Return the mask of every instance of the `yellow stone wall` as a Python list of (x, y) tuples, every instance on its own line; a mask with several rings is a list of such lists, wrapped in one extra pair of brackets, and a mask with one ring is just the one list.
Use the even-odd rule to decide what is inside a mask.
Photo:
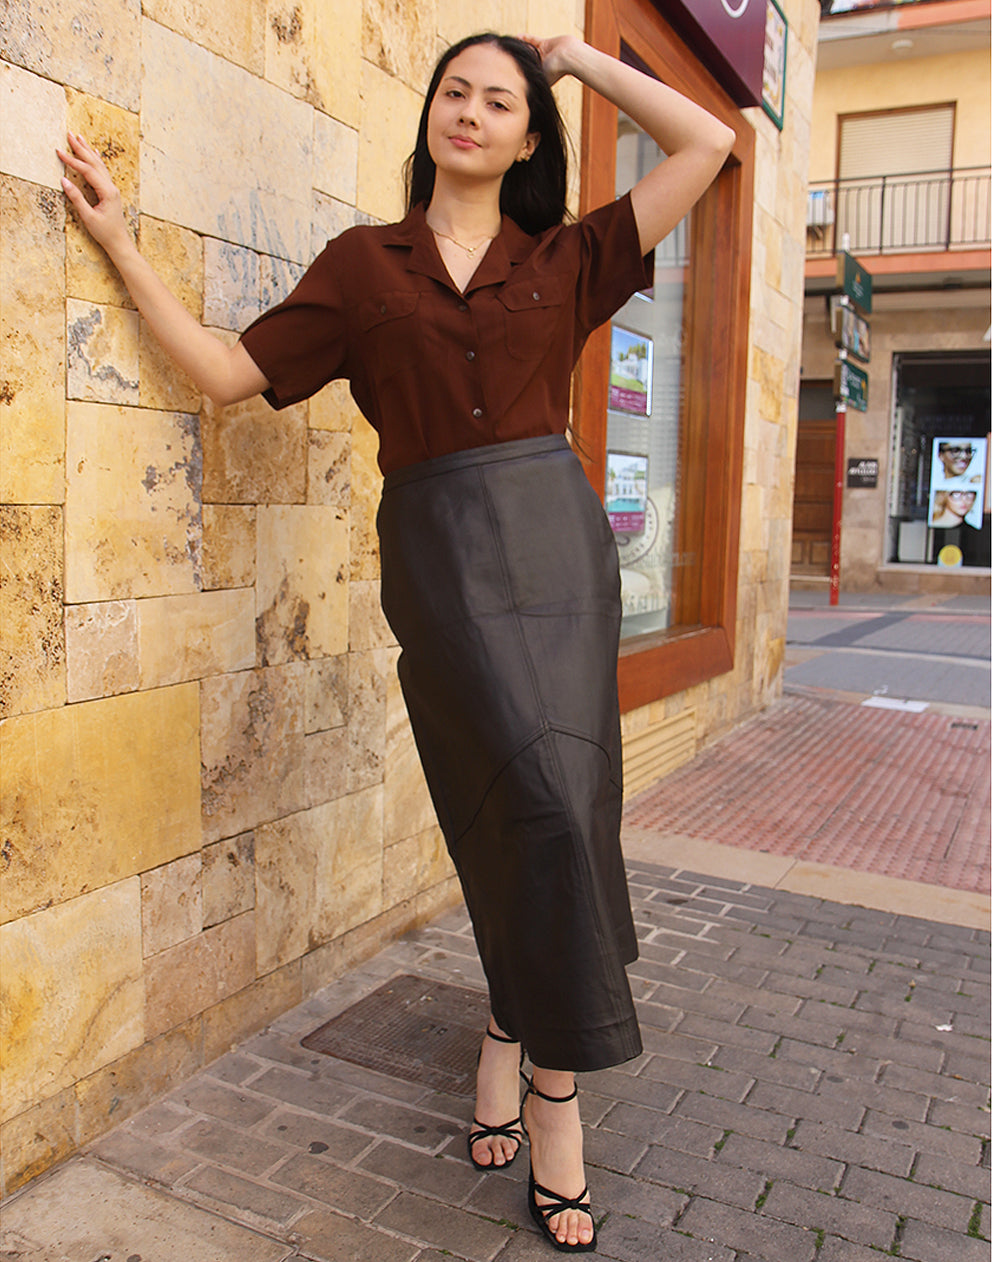
[[(439, 47), (476, 29), (582, 31), (581, 0), (432, 0), (406, 7), (377, 0), (127, 0), (20, 0), (0, 30), (0, 610), (5, 656), (0, 678), (1, 1193), (7, 1194), (394, 937), (459, 896), (418, 765), (395, 675), (396, 646), (378, 608), (376, 439), (339, 383), (277, 415), (260, 399), (222, 410), (208, 403), (161, 354), (106, 259), (66, 209), (54, 149), (69, 128), (83, 132), (112, 168), (141, 247), (189, 309), (226, 340), (286, 293), (331, 233), (400, 212), (399, 166), (413, 140), (421, 93)], [(737, 665), (732, 674), (626, 718), (632, 731), (665, 714), (694, 709), (699, 740), (764, 704), (777, 690), (783, 653), (802, 274), (803, 206), (815, 0), (790, 0), (789, 101), (784, 134), (757, 110), (758, 159)], [(577, 144), (582, 94), (573, 82), (560, 93)]]

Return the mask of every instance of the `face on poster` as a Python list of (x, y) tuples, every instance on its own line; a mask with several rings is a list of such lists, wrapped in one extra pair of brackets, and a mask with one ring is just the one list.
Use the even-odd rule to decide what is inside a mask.
[(928, 524), (934, 529), (948, 529), (965, 523), (977, 529), (981, 529), (984, 500), (984, 484), (986, 465), (986, 438), (972, 439), (949, 436), (938, 436), (933, 439)]

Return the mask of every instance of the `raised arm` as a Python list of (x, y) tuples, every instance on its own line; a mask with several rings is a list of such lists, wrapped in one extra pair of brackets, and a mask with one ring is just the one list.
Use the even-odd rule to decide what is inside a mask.
[(173, 295), (137, 249), (126, 226), (119, 193), (98, 153), (79, 135), (68, 134), (68, 151), (56, 150), (63, 164), (83, 178), (97, 199), (92, 205), (78, 185), (64, 177), (62, 182), (65, 193), (86, 228), (107, 253), (120, 274), (137, 307), (165, 351), (212, 400), (224, 406), (260, 393), (270, 384), (240, 342), (230, 348), (200, 324)]
[(569, 73), (622, 110), (658, 144), (667, 157), (633, 187), (631, 198), (642, 249), (647, 253), (674, 229), (720, 171), (735, 139), (735, 132), (710, 113), (675, 90), (569, 35), (531, 42), (540, 54), (546, 74), (552, 83)]

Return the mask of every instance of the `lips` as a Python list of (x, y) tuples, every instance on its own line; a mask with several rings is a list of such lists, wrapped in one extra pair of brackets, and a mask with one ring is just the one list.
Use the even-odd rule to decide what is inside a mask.
[(477, 143), (469, 137), (461, 134), (457, 134), (448, 138), (452, 144), (461, 149), (467, 150), (480, 147)]

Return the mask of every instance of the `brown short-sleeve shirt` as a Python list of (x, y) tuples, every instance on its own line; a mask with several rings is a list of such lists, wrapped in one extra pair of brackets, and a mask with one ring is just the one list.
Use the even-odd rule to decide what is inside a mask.
[(568, 419), (570, 373), (590, 332), (606, 320), (636, 291), (652, 284), (652, 257), (642, 258), (629, 194), (571, 224), (530, 237), (507, 216), (463, 294), (450, 279), (420, 205), (398, 224), (354, 227), (328, 243), (287, 299), (264, 314), (242, 334), (243, 345), (271, 384), (264, 397), (277, 409), (307, 398), (332, 379), (348, 378), (357, 405), (380, 434), (379, 464), (384, 473), (455, 451), (523, 438), (563, 433)]

